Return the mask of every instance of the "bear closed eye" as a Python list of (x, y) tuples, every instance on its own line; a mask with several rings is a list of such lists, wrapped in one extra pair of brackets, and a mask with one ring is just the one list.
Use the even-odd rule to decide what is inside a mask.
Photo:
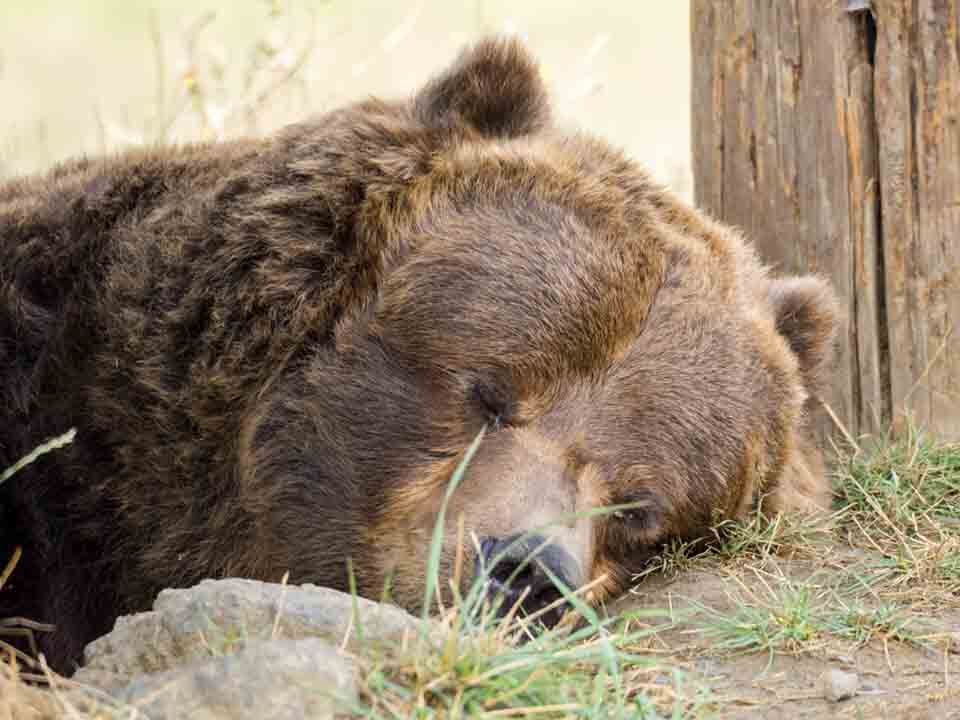
[[(524, 598), (525, 610), (536, 613), (559, 598), (551, 576), (572, 587), (594, 583), (594, 600), (620, 591), (660, 542), (705, 536), (716, 519), (740, 517), (762, 503), (765, 511), (808, 511), (827, 505), (830, 491), (805, 416), (829, 362), (838, 320), (834, 294), (819, 278), (773, 278), (741, 235), (681, 203), (620, 152), (598, 139), (554, 127), (547, 90), (531, 57), (516, 39), (491, 38), (474, 46), (407, 100), (360, 102), (256, 140), (143, 150), (63, 164), (48, 175), (0, 185), (0, 467), (7, 467), (41, 441), (76, 425), (75, 443), (31, 465), (0, 488), (0, 558), (23, 546), (16, 574), (0, 591), (0, 614), (57, 624), (57, 632), (40, 638), (51, 666), (67, 671), (119, 614), (147, 608), (160, 589), (228, 575), (348, 588), (347, 558), (361, 594), (378, 598), (388, 577), (395, 602), (414, 610), (422, 601), (428, 545), (448, 483), (480, 429), (489, 428), (448, 507), (440, 563), (446, 589), (459, 551), (467, 568), (490, 569), (492, 588)], [(622, 500), (639, 504), (612, 517), (599, 509)]]

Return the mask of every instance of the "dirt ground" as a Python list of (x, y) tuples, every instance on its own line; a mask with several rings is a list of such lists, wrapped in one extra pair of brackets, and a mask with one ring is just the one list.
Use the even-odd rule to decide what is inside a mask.
[[(826, 589), (843, 585), (849, 579), (847, 569), (871, 559), (862, 552), (836, 545), (818, 559), (778, 560), (767, 566), (726, 567), (707, 563), (670, 577), (661, 574), (647, 578), (630, 596), (621, 599), (608, 609), (617, 613), (639, 608), (669, 608), (677, 621), (651, 638), (648, 650), (659, 650), (688, 670), (693, 680), (708, 687), (719, 719), (760, 718), (767, 720), (791, 720), (797, 718), (882, 718), (886, 720), (943, 720), (960, 718), (960, 596), (940, 601), (916, 593), (908, 620), (922, 638), (917, 642), (901, 640), (879, 632), (864, 643), (817, 632), (794, 648), (779, 648), (770, 652), (754, 647), (739, 653), (717, 651), (717, 637), (710, 634), (720, 618), (737, 619), (745, 606), (762, 605), (784, 587), (808, 588), (826, 598)], [(826, 700), (820, 677), (831, 668), (858, 675), (859, 689), (853, 698), (837, 701)], [(840, 611), (843, 599), (836, 599), (834, 610)], [(820, 608), (830, 614), (829, 599)]]

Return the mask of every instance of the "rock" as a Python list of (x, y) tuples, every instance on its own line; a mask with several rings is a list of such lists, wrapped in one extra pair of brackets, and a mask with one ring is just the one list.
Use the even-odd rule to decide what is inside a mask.
[[(290, 586), (240, 579), (206, 580), (189, 589), (163, 590), (157, 598), (152, 611), (119, 618), (111, 632), (89, 644), (85, 650), (85, 666), (75, 673), (74, 679), (110, 690), (123, 685), (139, 674), (163, 672), (197, 661), (226, 656), (256, 642), (273, 639), (318, 637), (337, 647), (348, 638), (355, 643), (359, 637), (387, 639), (405, 631), (416, 632), (420, 627), (420, 620), (393, 606), (384, 605), (326, 588), (310, 585)], [(354, 602), (358, 615), (354, 619)]]
[[(289, 586), (239, 579), (205, 581), (192, 588), (162, 591), (150, 611), (117, 619), (114, 629), (85, 648), (86, 665), (74, 674), (74, 681), (106, 691), (119, 708), (135, 707), (144, 716), (153, 720), (185, 717), (213, 720), (224, 718), (332, 718), (343, 703), (355, 703), (357, 696), (352, 662), (339, 646), (389, 641), (399, 634), (420, 632), (421, 621), (399, 609), (312, 585)], [(436, 625), (432, 623), (426, 628), (432, 634)]]
[(836, 702), (854, 697), (858, 691), (860, 683), (857, 673), (848, 672), (835, 668), (830, 668), (820, 676), (820, 686), (825, 699)]
[(188, 717), (194, 720), (259, 719), (333, 718), (335, 712), (356, 700), (352, 664), (335, 647), (317, 637), (298, 640), (278, 640), (250, 643), (232, 655), (195, 662), (178, 669), (137, 678), (124, 688), (113, 693), (117, 700), (135, 707), (150, 720), (161, 720)]

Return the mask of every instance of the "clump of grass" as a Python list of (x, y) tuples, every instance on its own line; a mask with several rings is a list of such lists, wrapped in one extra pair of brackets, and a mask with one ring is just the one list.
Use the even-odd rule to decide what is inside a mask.
[(868, 564), (869, 582), (874, 588), (887, 593), (915, 594), (917, 587), (924, 587), (926, 600), (935, 605), (960, 593), (960, 443), (941, 440), (910, 424), (902, 435), (882, 438), (866, 449), (860, 449), (839, 459), (836, 471), (837, 494), (842, 506), (842, 526), (851, 545), (867, 549), (877, 557)]
[(822, 606), (822, 596), (813, 581), (795, 582), (780, 575), (773, 586), (761, 573), (754, 573), (758, 581), (753, 589), (737, 577), (731, 578), (739, 585), (740, 591), (732, 591), (730, 597), (734, 608), (721, 610), (696, 601), (690, 603), (696, 613), (692, 622), (696, 631), (711, 641), (711, 651), (723, 654), (739, 654), (753, 652), (766, 652), (771, 663), (776, 652), (796, 653), (810, 649), (820, 639), (824, 628), (818, 614)]
[(858, 582), (865, 587), (869, 586), (871, 592), (889, 597), (901, 596), (908, 600), (916, 599), (934, 609), (951, 603), (956, 604), (960, 596), (960, 536), (912, 537), (884, 529), (875, 529), (870, 539), (875, 550), (861, 566), (861, 570), (858, 574)]
[(45, 718), (56, 717), (57, 706), (56, 699), (52, 693), (33, 686), (23, 677), (22, 668), (11, 653), (0, 664), (0, 717), (8, 718), (27, 717)]
[(919, 625), (918, 618), (905, 608), (892, 603), (884, 602), (872, 607), (859, 601), (847, 602), (838, 597), (835, 611), (826, 614), (823, 619), (824, 628), (835, 636), (853, 641), (858, 645), (863, 645), (878, 637), (885, 641), (892, 640), (921, 645), (921, 637), (918, 631)]
[(591, 623), (576, 631), (548, 631), (519, 645), (516, 636), (491, 622), (482, 622), (464, 633), (455, 614), (442, 621), (432, 643), (405, 642), (367, 656), (361, 651), (355, 661), (361, 671), (362, 706), (353, 711), (373, 716), (421, 717), (433, 714), (451, 717), (503, 717), (535, 714), (548, 717), (661, 717), (661, 711), (676, 717), (698, 717), (704, 710), (706, 699), (685, 697), (684, 674), (652, 658), (629, 650), (649, 631), (630, 633), (617, 632), (614, 620)]
[(47, 720), (70, 718), (74, 720), (110, 720), (123, 718), (127, 720), (141, 719), (145, 717), (137, 707), (117, 700), (102, 690), (61, 677), (49, 669), (44, 662), (18, 657), (12, 652), (0, 661), (0, 718)]
[(713, 530), (717, 541), (713, 552), (722, 560), (728, 561), (743, 559), (755, 560), (776, 557), (810, 557), (819, 554), (832, 537), (830, 527), (835, 517), (827, 515), (777, 514), (772, 517), (765, 515), (759, 508), (745, 518), (720, 522)]
[(932, 528), (960, 531), (960, 443), (941, 440), (910, 424), (902, 435), (884, 437), (865, 450), (859, 450), (839, 458), (836, 473), (838, 498), (848, 513), (847, 518), (867, 530), (878, 522), (897, 527), (912, 535), (920, 535)]
[(775, 558), (816, 556), (832, 539), (830, 527), (834, 516), (794, 515), (777, 514), (769, 518), (758, 509), (744, 519), (719, 521), (712, 529), (714, 537), (687, 541), (674, 538), (664, 545), (657, 554), (648, 561), (644, 569), (632, 577), (636, 583), (651, 575), (658, 574), (671, 579), (699, 566), (721, 563), (748, 563)]
[[(643, 570), (632, 577), (633, 581), (638, 583), (648, 576), (655, 574), (661, 575), (669, 579), (675, 578), (697, 566), (698, 562), (705, 558), (704, 544), (700, 541), (685, 541), (678, 539), (672, 539), (662, 547), (658, 553), (647, 562)], [(632, 591), (639, 590), (635, 586)]]
[(693, 631), (710, 641), (709, 653), (737, 655), (760, 652), (768, 654), (768, 671), (776, 654), (800, 654), (815, 651), (839, 641), (859, 647), (877, 639), (885, 644), (894, 641), (931, 649), (938, 647), (946, 633), (935, 622), (915, 612), (912, 606), (888, 600), (864, 599), (862, 595), (836, 586), (832, 575), (813, 575), (798, 581), (780, 575), (770, 576), (755, 569), (749, 581), (735, 575), (730, 578), (738, 589), (729, 593), (732, 607), (716, 608), (697, 601), (690, 602), (695, 614), (690, 621)]

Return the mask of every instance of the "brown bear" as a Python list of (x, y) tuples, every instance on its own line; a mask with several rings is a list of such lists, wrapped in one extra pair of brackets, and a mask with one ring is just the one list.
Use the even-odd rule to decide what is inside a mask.
[[(481, 428), (487, 429), (447, 512), (440, 572), (448, 578), (458, 555), (467, 571), (500, 556), (490, 586), (533, 611), (559, 597), (551, 576), (573, 587), (592, 582), (594, 602), (619, 591), (665, 539), (703, 537), (715, 521), (752, 511), (805, 511), (826, 506), (830, 491), (806, 420), (835, 336), (837, 307), (829, 286), (813, 277), (774, 279), (739, 234), (684, 205), (623, 155), (599, 139), (556, 127), (536, 65), (518, 41), (494, 38), (475, 45), (407, 101), (367, 100), (293, 126), (265, 139), (140, 150), (64, 163), (47, 174), (0, 184), (0, 469), (49, 437), (76, 426), (74, 444), (45, 456), (0, 486), (0, 567), (21, 547), (20, 559), (0, 593), (0, 616), (21, 616), (57, 625), (37, 638), (53, 667), (70, 671), (87, 642), (108, 630), (118, 614), (146, 609), (159, 589), (232, 575), (349, 588), (348, 559), (360, 594), (377, 597), (389, 577), (394, 601), (413, 610), (422, 602), (428, 544), (451, 476)], [(519, 567), (536, 550), (538, 563)]]

